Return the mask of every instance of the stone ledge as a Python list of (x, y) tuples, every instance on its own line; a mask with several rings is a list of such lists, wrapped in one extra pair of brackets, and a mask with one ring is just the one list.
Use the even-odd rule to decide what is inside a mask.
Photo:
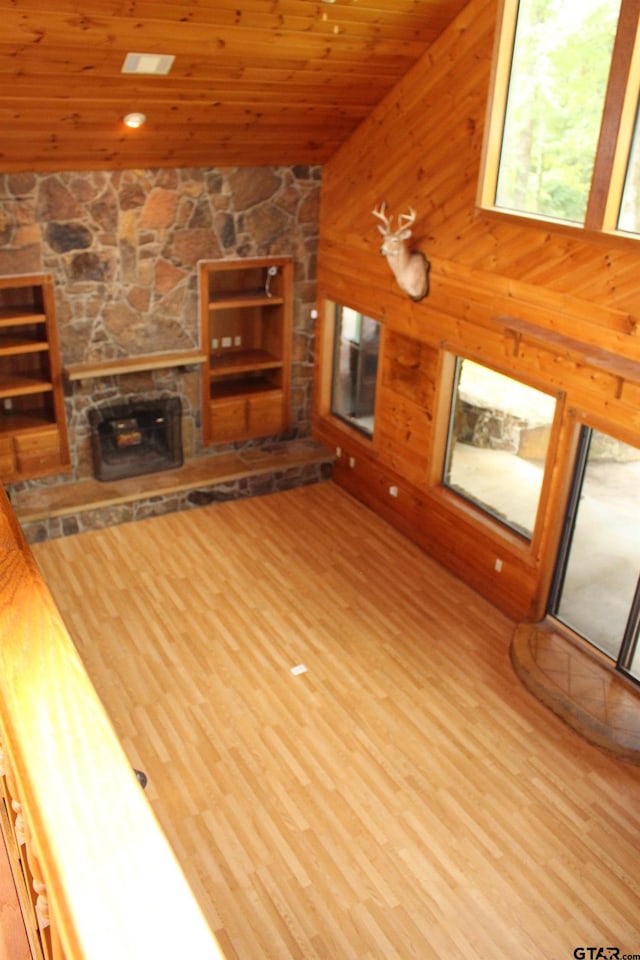
[(28, 541), (32, 543), (179, 510), (192, 508), (212, 502), (262, 494), (330, 478), (334, 456), (326, 447), (310, 439), (276, 443), (229, 453), (214, 454), (191, 459), (179, 468), (111, 482), (102, 482), (92, 479), (47, 486), (11, 493), (12, 506)]
[(592, 653), (560, 630), (558, 625), (544, 621), (539, 623), (523, 623), (518, 626), (513, 635), (510, 653), (514, 670), (522, 682), (533, 695), (587, 740), (613, 755), (640, 765), (640, 688), (617, 672), (595, 652)]

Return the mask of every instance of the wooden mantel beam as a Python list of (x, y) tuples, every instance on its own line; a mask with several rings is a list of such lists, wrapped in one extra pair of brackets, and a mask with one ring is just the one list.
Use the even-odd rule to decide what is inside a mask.
[(134, 356), (100, 361), (72, 364), (67, 365), (64, 372), (68, 380), (73, 381), (154, 370), (198, 364), (202, 364), (206, 358), (206, 354), (199, 350)]

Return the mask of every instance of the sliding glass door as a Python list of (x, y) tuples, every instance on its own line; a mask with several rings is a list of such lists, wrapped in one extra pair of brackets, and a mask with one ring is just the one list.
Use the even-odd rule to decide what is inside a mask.
[(640, 618), (640, 450), (590, 428), (583, 427), (572, 492), (550, 603), (550, 612), (617, 663), (618, 668), (640, 680), (640, 653), (638, 645)]

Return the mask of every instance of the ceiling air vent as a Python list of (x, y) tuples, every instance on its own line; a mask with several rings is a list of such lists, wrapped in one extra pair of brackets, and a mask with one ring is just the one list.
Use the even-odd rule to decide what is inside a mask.
[(147, 53), (128, 53), (125, 58), (121, 71), (123, 74), (138, 74), (162, 76), (168, 74), (172, 66), (175, 59), (175, 55), (163, 55)]

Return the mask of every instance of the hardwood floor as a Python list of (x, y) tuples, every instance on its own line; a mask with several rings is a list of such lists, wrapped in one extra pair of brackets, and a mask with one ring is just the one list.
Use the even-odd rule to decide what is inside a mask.
[(134, 766), (148, 772), (147, 794), (229, 960), (308, 958), (327, 960), (470, 960), (565, 960), (580, 945), (618, 946), (621, 953), (640, 953), (640, 769), (597, 751), (530, 695), (515, 677), (507, 654), (514, 624), (329, 481), (264, 497), (224, 503), (35, 545), (35, 555)]

